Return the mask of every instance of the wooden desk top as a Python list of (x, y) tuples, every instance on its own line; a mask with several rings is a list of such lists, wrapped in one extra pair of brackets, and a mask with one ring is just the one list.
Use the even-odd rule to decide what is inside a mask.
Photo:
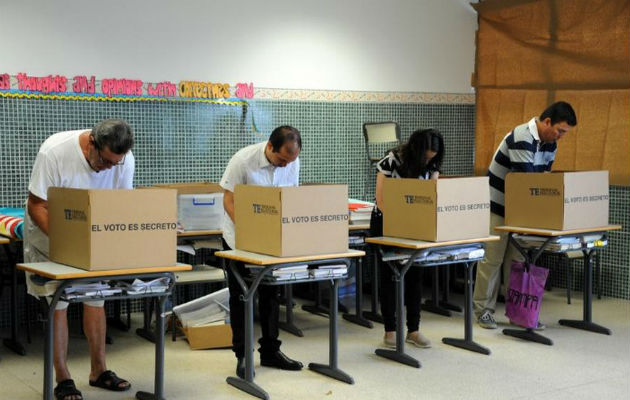
[(543, 236), (557, 236), (570, 235), (594, 232), (601, 232), (613, 230), (618, 230), (623, 227), (620, 225), (609, 225), (604, 227), (587, 228), (568, 230), (553, 230), (547, 229), (531, 228), (508, 226), (499, 226), (495, 227), (495, 231), (506, 232), (511, 232), (521, 234), (525, 234)]
[(490, 236), (486, 237), (469, 239), (437, 242), (431, 242), (408, 239), (381, 236), (379, 237), (366, 238), (365, 241), (369, 243), (411, 249), (419, 249), (439, 247), (449, 246), (463, 244), (467, 244), (485, 242), (500, 240), (500, 236)]
[(364, 230), (368, 230), (370, 227), (369, 223), (367, 224), (349, 224), (349, 231)]
[(7, 244), (11, 242), (11, 240), (10, 239), (3, 236), (0, 236), (0, 244)]
[(268, 265), (308, 261), (339, 258), (346, 258), (361, 257), (365, 255), (365, 251), (355, 250), (349, 250), (344, 253), (337, 253), (305, 256), (285, 257), (279, 257), (239, 250), (231, 250), (227, 251), (220, 251), (215, 253), (216, 256), (257, 265)]
[(185, 264), (178, 263), (173, 266), (141, 268), (132, 268), (101, 271), (89, 271), (53, 262), (40, 262), (36, 263), (20, 263), (16, 265), (18, 269), (30, 272), (40, 276), (52, 279), (60, 280), (80, 278), (99, 277), (103, 277), (119, 275), (129, 275), (149, 273), (169, 272), (184, 271), (191, 270), (192, 266)]
[(187, 231), (179, 232), (177, 233), (177, 237), (185, 237), (204, 236), (209, 236), (220, 235), (222, 234), (222, 230), (200, 230), (198, 231)]

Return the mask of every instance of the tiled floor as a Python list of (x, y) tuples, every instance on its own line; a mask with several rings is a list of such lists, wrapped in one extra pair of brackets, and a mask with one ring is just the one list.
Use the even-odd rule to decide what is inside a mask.
[[(309, 371), (289, 372), (259, 367), (256, 354), (256, 382), (266, 390), (272, 399), (449, 399), (530, 399), (534, 400), (630, 399), (630, 302), (614, 299), (594, 300), (593, 320), (613, 330), (611, 337), (560, 326), (557, 322), (559, 318), (582, 318), (582, 303), (577, 292), (572, 305), (567, 305), (562, 289), (546, 293), (541, 316), (548, 327), (543, 334), (555, 341), (553, 347), (523, 341), (503, 335), (500, 330), (484, 330), (475, 326), (474, 333), (476, 341), (492, 350), (492, 355), (486, 356), (441, 344), (442, 336), (463, 337), (463, 315), (457, 314), (450, 318), (423, 312), (421, 329), (435, 343), (432, 349), (405, 348), (407, 352), (422, 361), (422, 368), (416, 369), (377, 357), (374, 353), (382, 338), (382, 324), (368, 330), (340, 319), (339, 367), (354, 377), (355, 385), (344, 384)], [(230, 350), (191, 351), (184, 339), (173, 343), (168, 340), (166, 348), (166, 398), (171, 400), (184, 399), (254, 399), (226, 384), (225, 378), (234, 373), (235, 360)], [(132, 399), (136, 390), (153, 390), (154, 346), (132, 333), (112, 332), (116, 343), (108, 347), (108, 366), (133, 383), (132, 391), (120, 393), (108, 392), (90, 387), (87, 382), (89, 364), (86, 341), (75, 333), (71, 339), (70, 367), (79, 388), (87, 399)], [(34, 343), (28, 346), (26, 357), (17, 356), (3, 347), (0, 351), (0, 383), (2, 399), (39, 399), (42, 392), (42, 338), (39, 332)], [(326, 362), (328, 357), (328, 326), (327, 319), (296, 310), (296, 323), (306, 334), (302, 339), (281, 331), (282, 348), (289, 355), (304, 362)], [(502, 310), (498, 310), (499, 322), (505, 322)], [(138, 327), (140, 315), (136, 315), (134, 321)]]

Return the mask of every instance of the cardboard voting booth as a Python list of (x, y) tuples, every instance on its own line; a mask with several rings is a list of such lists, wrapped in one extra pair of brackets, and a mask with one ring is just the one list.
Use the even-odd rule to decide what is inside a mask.
[(176, 192), (172, 190), (153, 189), (133, 190), (92, 190), (61, 188), (49, 188), (48, 194), (50, 257), (52, 261), (87, 270), (108, 270), (124, 268), (135, 268), (169, 266), (176, 264)]
[(487, 237), (489, 233), (489, 214), (490, 210), (488, 177), (466, 177), (464, 178), (450, 178), (434, 180), (406, 179), (385, 179), (383, 187), (383, 235), (387, 236), (426, 241), (445, 241)]
[(237, 185), (235, 189), (235, 220), (236, 248), (253, 252), (283, 257), (347, 252), (348, 247), (348, 226), (347, 185), (310, 185), (295, 187), (268, 187), (249, 185)]
[(177, 189), (177, 219), (180, 226), (184, 231), (215, 230), (221, 230), (224, 216), (223, 201), (223, 190), (217, 183), (205, 182), (191, 182), (185, 183), (159, 184), (155, 187)]
[(505, 187), (505, 224), (511, 226), (561, 230), (600, 227), (608, 225), (609, 203), (609, 188), (608, 171), (584, 171), (582, 172), (522, 173), (510, 173), (506, 176)]

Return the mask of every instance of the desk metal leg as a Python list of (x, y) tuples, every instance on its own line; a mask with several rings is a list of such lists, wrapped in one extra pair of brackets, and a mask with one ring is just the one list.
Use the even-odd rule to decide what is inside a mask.
[(3, 340), (3, 344), (8, 348), (17, 354), (23, 356), (27, 354), (22, 344), (18, 341), (17, 336), (18, 319), (17, 310), (17, 272), (15, 258), (13, 253), (9, 247), (8, 243), (3, 245), (9, 266), (11, 269), (11, 295), (10, 300), (11, 308), (10, 312), (11, 324), (11, 337)]
[(300, 337), (304, 336), (303, 332), (294, 324), (293, 308), (292, 285), (285, 285), (286, 310), (286, 322), (279, 321), (279, 328), (296, 336)]
[(373, 324), (368, 320), (363, 317), (362, 308), (362, 299), (363, 295), (362, 291), (363, 287), (362, 278), (362, 268), (363, 262), (360, 257), (356, 262), (356, 276), (355, 280), (356, 284), (355, 313), (356, 314), (343, 313), (343, 318), (348, 321), (368, 328), (372, 328)]
[(372, 253), (369, 249), (367, 253), (371, 256), (367, 258), (372, 261), (372, 266), (371, 273), (372, 271), (371, 282), (372, 291), (371, 298), (371, 310), (362, 314), (368, 320), (382, 324), (384, 322), (382, 316), (377, 309), (379, 308), (378, 299), (379, 286), (378, 279), (378, 266), (377, 255), (376, 251)]
[(53, 296), (53, 299), (48, 309), (48, 315), (45, 327), (46, 333), (44, 353), (44, 373), (43, 394), (44, 400), (53, 400), (53, 347), (54, 315), (55, 309), (59, 296)]
[(603, 334), (610, 335), (612, 334), (611, 330), (602, 326), (592, 322), (592, 258), (595, 251), (584, 250), (584, 278), (583, 301), (583, 320), (570, 320), (562, 319), (558, 321), (561, 325)]
[(503, 334), (514, 337), (529, 341), (531, 341), (547, 345), (553, 345), (553, 341), (550, 339), (533, 331), (531, 328), (528, 328), (524, 330), (514, 329), (504, 329)]
[[(269, 396), (267, 392), (259, 386), (253, 382), (254, 375), (253, 354), (254, 332), (253, 310), (254, 296), (258, 283), (255, 281), (249, 289), (244, 288), (242, 299), (245, 303), (244, 337), (245, 379), (237, 377), (228, 377), (226, 380), (227, 383), (249, 394), (264, 400), (268, 400)], [(230, 269), (234, 261), (230, 260)], [(238, 279), (238, 273), (234, 271)]]
[(433, 281), (432, 288), (432, 299), (424, 302), (421, 307), (422, 310), (449, 317), (451, 316), (451, 312), (447, 309), (440, 306), (439, 297), (439, 267), (433, 267), (432, 274)]
[(157, 299), (158, 306), (156, 310), (156, 327), (155, 348), (155, 370), (154, 393), (139, 391), (135, 394), (138, 400), (164, 400), (164, 350), (165, 334), (164, 319), (166, 296), (162, 296)]
[(490, 355), (490, 350), (487, 348), (480, 345), (473, 341), (473, 323), (472, 319), (473, 311), (472, 297), (473, 289), (473, 280), (472, 273), (473, 263), (466, 263), (465, 308), (465, 339), (447, 338), (443, 338), (442, 342), (446, 344), (472, 351), (487, 355)]
[(420, 362), (414, 358), (404, 353), (404, 338), (403, 333), (404, 307), (404, 276), (407, 270), (415, 258), (415, 253), (406, 266), (400, 271), (395, 267), (393, 267), (388, 263), (394, 274), (396, 285), (396, 350), (382, 349), (376, 349), (375, 353), (380, 356), (386, 358), (417, 368), (421, 367)]
[(338, 360), (338, 351), (337, 347), (338, 339), (337, 313), (338, 291), (339, 279), (334, 279), (331, 283), (331, 290), (330, 294), (331, 302), (331, 311), (329, 318), (329, 364), (309, 363), (309, 369), (330, 377), (350, 384), (354, 383), (353, 378), (338, 368), (337, 362)]

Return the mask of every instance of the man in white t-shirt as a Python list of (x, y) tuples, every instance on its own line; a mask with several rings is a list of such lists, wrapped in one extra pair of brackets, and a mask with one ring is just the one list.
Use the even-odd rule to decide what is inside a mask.
[[(49, 187), (61, 187), (85, 189), (132, 189), (135, 161), (131, 150), (134, 141), (132, 129), (123, 120), (111, 119), (100, 122), (93, 129), (61, 132), (51, 136), (41, 145), (32, 170), (25, 216), (24, 243), (24, 262), (40, 262), (49, 260), (48, 230), (49, 226), (47, 192)], [(106, 319), (102, 301), (84, 302), (83, 327), (89, 345), (91, 358), (90, 385), (116, 391), (128, 390), (131, 386), (129, 382), (118, 377), (106, 368), (105, 353)], [(65, 400), (82, 400), (81, 392), (77, 390), (67, 366), (68, 331), (67, 318), (68, 303), (59, 301), (54, 314), (53, 362), (57, 381), (55, 397)], [(60, 281), (34, 282), (29, 273), (26, 278), (28, 293), (36, 297), (50, 297), (58, 286)]]
[[(223, 220), (223, 244), (226, 249), (235, 249), (234, 210), (234, 187), (239, 184), (246, 184), (268, 186), (299, 186), (299, 155), (302, 146), (300, 132), (291, 126), (280, 126), (272, 132), (268, 141), (248, 146), (238, 151), (230, 160), (219, 184), (224, 190), (224, 199), (223, 203), (226, 215)], [(258, 289), (259, 301), (259, 315), (262, 337), (259, 341), (260, 349), (261, 365), (287, 370), (300, 370), (303, 363), (291, 359), (279, 350), (281, 343), (278, 339), (279, 298), (278, 286), (260, 285)], [(231, 325), (233, 334), (233, 350), (238, 360), (236, 374), (244, 379), (244, 304), (240, 297), (243, 292), (232, 271), (228, 268), (228, 283), (230, 294)], [(243, 263), (235, 263), (236, 268), (242, 276), (249, 275)]]

